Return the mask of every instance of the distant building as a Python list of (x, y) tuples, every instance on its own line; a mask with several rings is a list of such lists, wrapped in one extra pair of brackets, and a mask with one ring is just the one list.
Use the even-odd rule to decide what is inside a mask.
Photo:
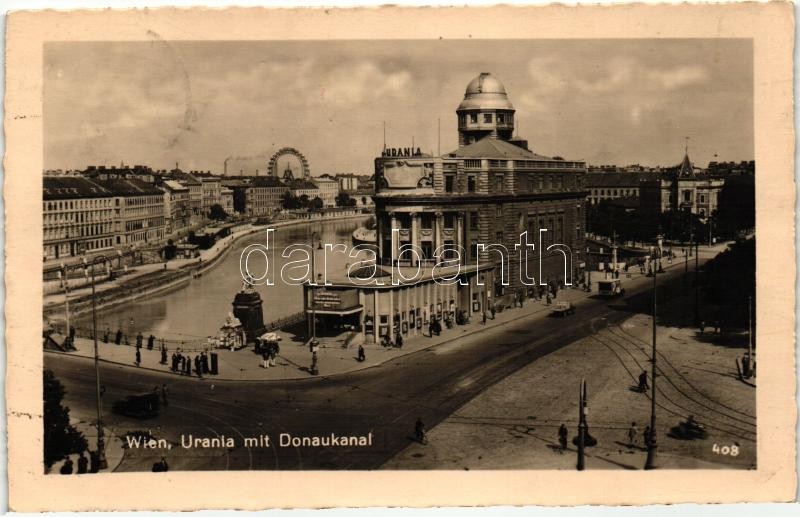
[(142, 165), (127, 166), (123, 165), (119, 167), (95, 166), (93, 165), (88, 167), (84, 172), (84, 176), (94, 179), (104, 180), (113, 179), (135, 179), (146, 183), (153, 184), (157, 181), (158, 174), (149, 167)]
[(299, 198), (306, 195), (309, 200), (312, 200), (317, 197), (321, 198), (321, 192), (318, 186), (310, 181), (301, 179), (295, 179), (284, 182), (293, 196)]
[(332, 207), (336, 206), (336, 199), (339, 193), (339, 184), (335, 179), (323, 177), (312, 178), (312, 182), (316, 185), (319, 190), (319, 198), (323, 201), (323, 207)]
[(344, 192), (351, 193), (359, 190), (359, 179), (360, 177), (354, 174), (337, 174), (335, 178), (339, 186), (339, 190)]
[(160, 243), (165, 236), (164, 192), (150, 184), (131, 178), (112, 176), (108, 179), (81, 177), (43, 177), (43, 242), (45, 259), (54, 259), (77, 256), (98, 250), (115, 248), (128, 248), (135, 245)]
[(689, 158), (687, 151), (680, 165), (669, 170), (656, 178), (642, 181), (640, 189), (640, 206), (643, 211), (654, 213), (660, 213), (672, 211), (688, 211), (702, 218), (710, 217), (717, 208), (719, 203), (719, 195), (725, 183), (724, 179), (717, 178), (701, 170), (696, 170)]
[(198, 178), (190, 174), (186, 173), (177, 168), (169, 171), (169, 177), (189, 189), (189, 196), (190, 200), (189, 205), (192, 215), (193, 223), (202, 217), (203, 195), (203, 184)]
[(240, 207), (236, 210), (253, 217), (271, 216), (281, 208), (281, 200), (289, 188), (276, 177), (269, 176), (263, 177), (254, 177), (249, 184), (231, 187), (234, 192), (234, 206), (236, 203), (236, 193), (238, 189), (240, 193), (239, 196), (243, 195), (243, 199), (240, 198)]
[(164, 212), (166, 220), (166, 230), (167, 234), (179, 231), (191, 225), (191, 220), (190, 193), (189, 188), (173, 180), (167, 180), (162, 183), (161, 188), (164, 192)]
[(120, 198), (98, 181), (82, 177), (44, 176), (43, 181), (43, 239), (45, 259), (56, 259), (81, 255), (85, 252), (112, 248), (115, 243), (115, 211), (119, 209)]
[(605, 200), (617, 200), (627, 198), (636, 198), (638, 204), (641, 182), (648, 177), (653, 178), (652, 173), (624, 172), (607, 172), (604, 170), (601, 172), (590, 170), (586, 175), (586, 189), (588, 193), (587, 200), (591, 204), (595, 204)]
[(221, 178), (212, 176), (206, 176), (199, 178), (202, 185), (202, 192), (201, 211), (204, 216), (208, 216), (213, 205), (217, 204), (221, 204)]
[(221, 187), (220, 194), (220, 203), (224, 211), (229, 215), (233, 215), (235, 211), (234, 208), (234, 202), (233, 197), (234, 191), (229, 188), (225, 187)]

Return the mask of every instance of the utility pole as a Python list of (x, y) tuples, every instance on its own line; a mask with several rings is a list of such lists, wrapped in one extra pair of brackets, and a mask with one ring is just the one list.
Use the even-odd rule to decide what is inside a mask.
[(315, 275), (315, 260), (314, 239), (315, 235), (318, 239), (322, 239), (317, 232), (313, 232), (311, 236), (311, 276), (312, 276), (310, 284), (310, 300), (312, 312), (311, 333), (311, 339), (309, 344), (312, 355), (312, 362), (309, 371), (312, 375), (318, 375), (317, 360), (316, 320), (315, 293), (315, 289), (314, 288), (316, 280)]
[(61, 265), (63, 273), (63, 278), (65, 297), (65, 310), (66, 332), (67, 340), (71, 339), (70, 338), (70, 322), (69, 301), (68, 268), (62, 263)]
[(108, 468), (105, 452), (104, 433), (102, 422), (102, 408), (101, 387), (99, 365), (99, 353), (97, 333), (96, 297), (95, 286), (95, 265), (99, 259), (105, 262), (106, 258), (103, 256), (98, 256), (93, 259), (91, 265), (91, 283), (92, 305), (92, 316), (94, 351), (94, 360), (96, 383), (97, 434), (97, 465), (99, 470)]
[(653, 303), (652, 326), (652, 342), (651, 405), (650, 432), (649, 437), (644, 437), (647, 441), (647, 454), (645, 466), (645, 470), (650, 470), (655, 468), (656, 452), (657, 447), (656, 430), (656, 388), (657, 366), (657, 356), (656, 352), (657, 332), (657, 272), (654, 267), (653, 276)]
[(753, 359), (752, 338), (752, 296), (748, 296), (748, 312), (749, 316), (748, 321), (748, 355), (752, 364)]
[(585, 379), (581, 379), (579, 395), (579, 414), (578, 437), (577, 449), (578, 447), (577, 470), (582, 471), (585, 467), (585, 452), (586, 430), (587, 427), (585, 409), (586, 400), (586, 384)]
[(695, 277), (694, 284), (695, 282), (694, 316), (695, 324), (698, 324), (700, 320), (699, 315), (699, 242), (695, 242)]

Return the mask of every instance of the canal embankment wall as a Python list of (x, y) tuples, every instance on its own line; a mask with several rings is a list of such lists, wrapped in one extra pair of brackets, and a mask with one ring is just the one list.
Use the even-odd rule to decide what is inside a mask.
[[(272, 229), (277, 230), (290, 227), (336, 221), (350, 220), (369, 217), (369, 213), (352, 215), (331, 217), (322, 219), (281, 221), (268, 226), (255, 226), (233, 234), (214, 245), (220, 247), (217, 253), (213, 253), (204, 260), (186, 264), (175, 270), (168, 270), (168, 278), (161, 270), (127, 281), (121, 281), (119, 285), (96, 294), (96, 309), (99, 314), (120, 305), (134, 302), (145, 297), (165, 295), (183, 288), (194, 278), (208, 272), (221, 263), (230, 252), (236, 242), (245, 237)], [(70, 300), (70, 317), (78, 317), (86, 314), (92, 311), (91, 295), (83, 295)], [(43, 314), (46, 319), (61, 316), (64, 310), (64, 303), (53, 303), (44, 307)]]

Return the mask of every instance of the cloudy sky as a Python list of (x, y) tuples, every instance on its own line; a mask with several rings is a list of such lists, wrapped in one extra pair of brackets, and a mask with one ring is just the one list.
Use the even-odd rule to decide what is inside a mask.
[(88, 164), (144, 164), (156, 167), (222, 171), (224, 159), (234, 156), (229, 172), (264, 170), (271, 155), (282, 146), (296, 147), (308, 158), (313, 174), (343, 172), (372, 173), (373, 159), (382, 149), (384, 120), (387, 126), (387, 146), (400, 147), (415, 143), (425, 151), (437, 151), (437, 119), (441, 119), (441, 151), (452, 151), (457, 145), (456, 110), (468, 82), (480, 72), (490, 72), (504, 83), (517, 112), (520, 133), (536, 153), (586, 160), (592, 164), (621, 164), (671, 165), (681, 161), (685, 136), (689, 136), (692, 161), (754, 159), (752, 44), (747, 40), (541, 40), (441, 41), (241, 42), (52, 43), (45, 45), (44, 140), (46, 169), (84, 168)]

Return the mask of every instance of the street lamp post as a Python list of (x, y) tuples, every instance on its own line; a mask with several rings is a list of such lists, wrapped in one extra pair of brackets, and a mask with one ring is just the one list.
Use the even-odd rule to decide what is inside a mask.
[(695, 286), (694, 295), (694, 318), (695, 324), (698, 324), (700, 320), (699, 315), (699, 241), (695, 241), (695, 271), (694, 288)]
[(578, 455), (576, 468), (580, 471), (584, 470), (585, 466), (585, 452), (587, 428), (586, 415), (586, 384), (585, 379), (581, 379), (579, 395), (579, 419), (577, 443)]
[(63, 275), (63, 279), (65, 296), (65, 310), (66, 332), (67, 339), (72, 345), (70, 338), (70, 323), (69, 300), (69, 286), (68, 269), (62, 262), (61, 267)]
[(311, 241), (311, 271), (310, 294), (310, 301), (312, 313), (311, 330), (311, 339), (309, 344), (312, 355), (312, 359), (311, 366), (309, 370), (312, 375), (318, 375), (317, 358), (316, 322), (315, 294), (314, 286), (316, 281), (314, 240), (315, 236), (320, 242), (320, 249), (321, 247), (321, 238), (318, 232), (313, 232), (310, 237)]
[[(99, 365), (99, 352), (97, 334), (96, 296), (95, 287), (95, 266), (98, 261), (106, 262), (106, 257), (101, 255), (94, 257), (91, 263), (91, 283), (92, 305), (92, 316), (94, 352), (94, 360), (96, 383), (97, 430), (97, 465), (99, 470), (108, 468), (105, 452), (104, 432), (102, 422), (102, 410), (101, 389)], [(84, 265), (86, 263), (84, 258)]]
[[(653, 267), (653, 302), (652, 325), (652, 343), (651, 404), (650, 435), (645, 437), (647, 441), (647, 454), (645, 466), (645, 470), (650, 470), (655, 468), (656, 453), (657, 446), (656, 433), (656, 388), (657, 366), (656, 344), (657, 340), (657, 271)], [(661, 237), (659, 234), (659, 241)]]

